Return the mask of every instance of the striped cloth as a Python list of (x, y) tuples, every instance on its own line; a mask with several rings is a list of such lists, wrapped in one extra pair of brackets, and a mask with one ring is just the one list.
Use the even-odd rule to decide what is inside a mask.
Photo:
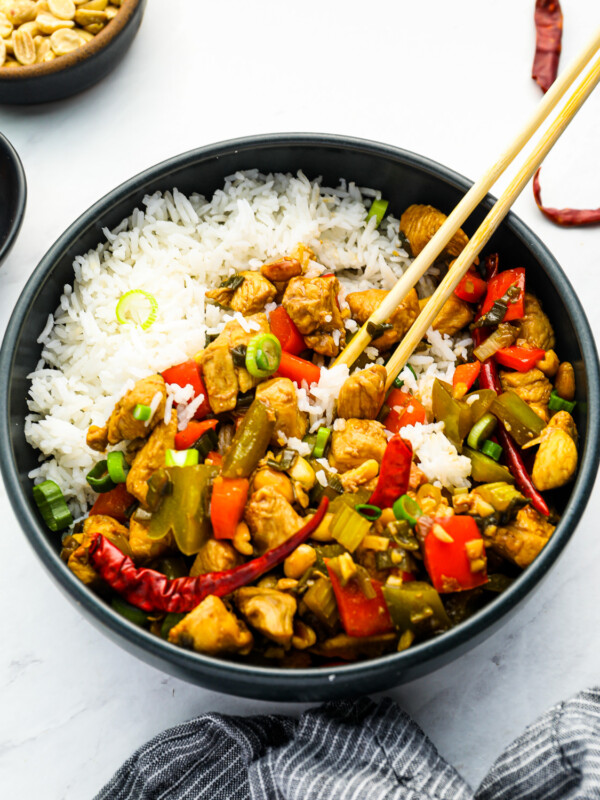
[(390, 699), (376, 703), (366, 698), (350, 701), (336, 701), (306, 712), (299, 720), (282, 716), (230, 717), (217, 714), (206, 714), (160, 734), (133, 754), (98, 795), (95, 800), (308, 800), (516, 800), (591, 800), (600, 798), (600, 689), (593, 689), (552, 708), (505, 750), (475, 793), (440, 755), (419, 727)]

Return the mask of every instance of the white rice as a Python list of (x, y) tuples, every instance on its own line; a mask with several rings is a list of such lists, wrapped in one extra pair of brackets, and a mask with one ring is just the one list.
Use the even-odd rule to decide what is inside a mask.
[[(188, 359), (204, 346), (205, 334), (219, 333), (228, 319), (235, 319), (247, 330), (256, 327), (239, 313), (232, 315), (205, 301), (205, 292), (241, 267), (258, 269), (264, 261), (289, 254), (300, 241), (316, 253), (309, 273), (337, 272), (345, 292), (374, 288), (390, 289), (410, 261), (398, 235), (398, 220), (389, 216), (377, 230), (373, 220), (366, 222), (368, 199), (375, 193), (341, 181), (337, 188), (325, 188), (302, 175), (262, 174), (255, 170), (230, 176), (210, 200), (197, 194), (187, 197), (177, 190), (144, 197), (142, 208), (137, 208), (113, 230), (103, 229), (106, 240), (93, 250), (75, 257), (73, 285), (66, 285), (57, 310), (50, 315), (38, 339), (42, 346), (41, 359), (31, 376), (25, 432), (29, 443), (40, 451), (40, 466), (29, 474), (37, 483), (50, 478), (60, 485), (76, 517), (95, 496), (84, 478), (99, 457), (84, 443), (88, 426), (105, 424), (117, 399), (138, 379)], [(332, 423), (336, 396), (348, 372), (347, 366), (323, 370), (318, 386), (299, 388), (300, 406), (309, 413), (311, 430)], [(152, 294), (158, 302), (157, 319), (148, 329), (116, 322), (115, 309), (122, 294), (137, 288)], [(417, 389), (426, 393), (426, 380), (438, 373), (448, 379), (453, 368), (450, 344), (432, 341), (427, 363), (412, 363), (417, 374)], [(174, 404), (184, 419), (193, 414), (189, 396), (185, 401), (169, 390), (164, 418), (169, 419)], [(421, 297), (431, 292), (431, 277), (425, 276), (417, 288)], [(350, 321), (345, 324), (350, 331), (356, 327)]]
[(419, 467), (424, 473), (429, 481), (435, 485), (451, 490), (457, 488), (470, 487), (469, 477), (471, 470), (471, 462), (468, 457), (459, 455), (455, 447), (447, 438), (443, 432), (444, 428), (443, 422), (428, 424), (417, 424), (413, 426), (406, 426), (400, 430), (400, 436), (410, 442), (419, 460)]

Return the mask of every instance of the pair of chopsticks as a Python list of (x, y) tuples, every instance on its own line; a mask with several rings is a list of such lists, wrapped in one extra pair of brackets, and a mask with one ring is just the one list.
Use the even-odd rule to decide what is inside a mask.
[[(377, 308), (334, 362), (351, 366), (372, 339), (367, 330), (368, 324), (378, 325), (386, 322), (405, 297), (432, 264), (490, 189), (557, 105), (600, 48), (600, 30), (598, 30), (588, 45), (550, 88), (525, 126), (499, 158), (469, 190)], [(546, 156), (600, 80), (600, 57), (598, 57), (589, 72), (574, 91), (508, 186), (496, 202), (440, 284), (386, 364), (387, 376), (386, 390), (390, 387), (458, 284), (495, 231), (525, 186), (535, 173)]]

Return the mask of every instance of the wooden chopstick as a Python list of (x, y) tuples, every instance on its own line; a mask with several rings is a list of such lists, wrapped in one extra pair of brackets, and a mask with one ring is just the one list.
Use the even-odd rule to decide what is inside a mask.
[(445, 222), (411, 264), (382, 302), (333, 363), (352, 365), (372, 339), (366, 328), (371, 323), (377, 325), (386, 322), (404, 298), (433, 263), (454, 235), (554, 108), (588, 63), (600, 48), (600, 29), (598, 29), (589, 43), (555, 82), (545, 95), (522, 130), (492, 166), (467, 192), (448, 217)]
[(598, 57), (589, 72), (566, 102), (564, 107), (550, 125), (509, 185), (496, 202), (453, 265), (439, 285), (429, 301), (386, 364), (387, 376), (386, 388), (389, 388), (462, 278), (466, 273), (476, 257), (491, 237), (527, 183), (531, 179), (546, 156), (600, 80), (600, 57)]

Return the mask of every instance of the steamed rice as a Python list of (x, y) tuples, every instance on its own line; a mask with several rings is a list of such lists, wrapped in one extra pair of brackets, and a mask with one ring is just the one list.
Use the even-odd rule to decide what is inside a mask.
[[(239, 269), (258, 269), (264, 261), (289, 253), (300, 241), (316, 253), (306, 274), (312, 276), (334, 271), (341, 282), (340, 304), (343, 309), (347, 292), (374, 288), (391, 289), (410, 261), (398, 235), (399, 221), (389, 215), (377, 230), (374, 219), (366, 220), (368, 204), (380, 193), (341, 181), (337, 188), (326, 188), (302, 175), (261, 174), (254, 170), (230, 176), (209, 201), (198, 193), (187, 197), (177, 190), (145, 196), (143, 204), (113, 230), (103, 229), (106, 240), (95, 249), (74, 259), (74, 285), (66, 285), (55, 313), (50, 315), (37, 341), (42, 345), (41, 358), (31, 379), (25, 431), (28, 442), (40, 451), (40, 466), (29, 474), (37, 483), (49, 478), (59, 483), (75, 517), (96, 497), (84, 479), (98, 458), (85, 442), (88, 426), (105, 424), (115, 403), (136, 380), (185, 360), (204, 347), (206, 334), (218, 334), (228, 320), (235, 319), (247, 330), (254, 324), (238, 313), (231, 314), (205, 301), (205, 292)], [(456, 359), (466, 353), (467, 339), (457, 342), (430, 330), (427, 350), (413, 354), (409, 361), (416, 375), (406, 368), (402, 374), (408, 388), (418, 393), (424, 405), (430, 405), (431, 386), (435, 377), (451, 381)], [(317, 388), (299, 387), (299, 408), (309, 413), (311, 431), (333, 420), (335, 401), (349, 368), (324, 369)], [(123, 293), (140, 288), (158, 300), (158, 317), (149, 330), (116, 322), (115, 309)], [(435, 463), (437, 449), (440, 470), (454, 486), (466, 485), (465, 470), (449, 452), (439, 423), (427, 455)], [(178, 406), (184, 420), (194, 415), (186, 399), (169, 387), (167, 407)], [(420, 296), (430, 295), (433, 285), (434, 267), (417, 285)], [(347, 320), (347, 331), (357, 330), (356, 322)], [(383, 362), (376, 350), (372, 360)]]

